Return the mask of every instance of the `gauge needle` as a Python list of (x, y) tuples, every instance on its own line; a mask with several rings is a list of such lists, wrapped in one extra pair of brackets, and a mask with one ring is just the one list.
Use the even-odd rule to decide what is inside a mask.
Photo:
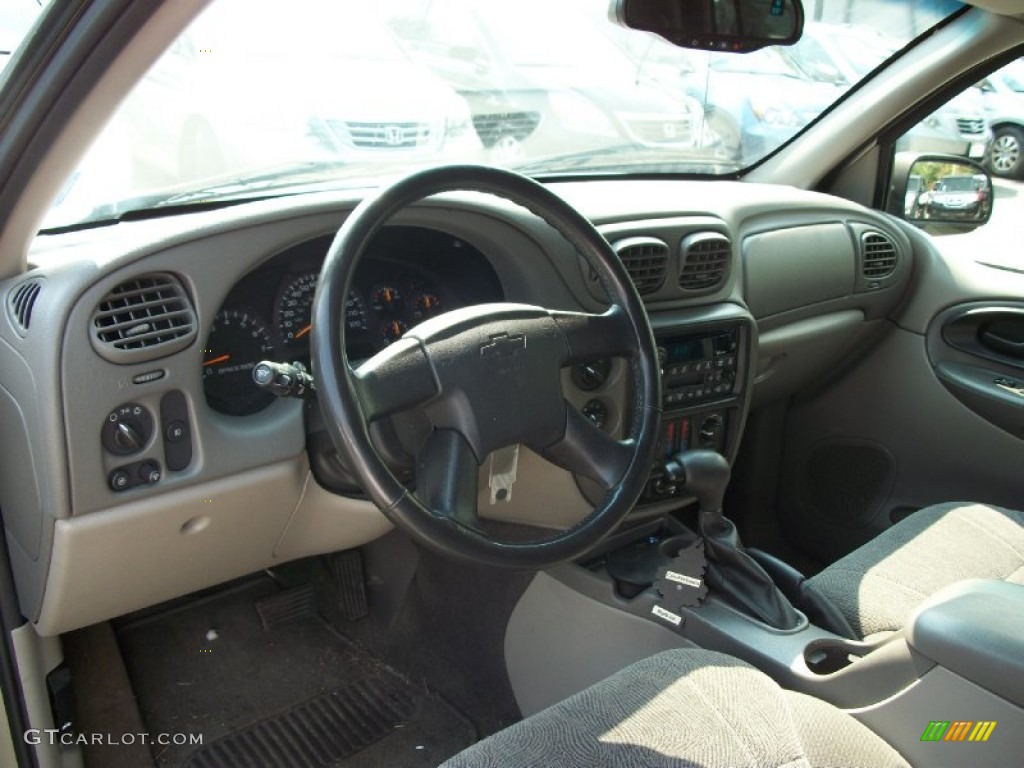
[(312, 326), (310, 323), (294, 335), (294, 339), (299, 339), (306, 335), (311, 331)]
[(204, 362), (203, 365), (204, 367), (224, 362), (230, 360), (231, 356), (230, 354), (224, 354), (210, 360)]

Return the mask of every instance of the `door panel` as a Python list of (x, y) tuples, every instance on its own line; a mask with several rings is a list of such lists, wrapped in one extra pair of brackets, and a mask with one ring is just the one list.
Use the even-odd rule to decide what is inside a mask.
[[(793, 402), (787, 416), (779, 497), (780, 524), (795, 544), (827, 562), (860, 545), (914, 509), (944, 501), (979, 501), (1017, 508), (1024, 507), (1024, 307), (1024, 292), (1016, 293), (1015, 279), (1003, 271), (972, 262), (949, 263), (925, 238), (915, 236), (915, 283), (901, 316), (894, 319), (891, 332), (844, 376), (806, 400)], [(931, 316), (925, 317), (926, 303), (931, 304)]]

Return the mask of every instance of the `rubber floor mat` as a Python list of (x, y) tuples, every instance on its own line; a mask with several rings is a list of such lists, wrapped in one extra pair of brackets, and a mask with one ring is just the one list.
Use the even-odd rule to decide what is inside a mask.
[(296, 615), (291, 621), (264, 623), (256, 604), (265, 609), (281, 591), (269, 578), (254, 580), (191, 604), (121, 625), (116, 632), (145, 725), (150, 735), (169, 734), (170, 745), (152, 745), (154, 761), (162, 768), (367, 768), (435, 766), (476, 740), (475, 728), (455, 708), (420, 684), (413, 683), (335, 631), (316, 614)]

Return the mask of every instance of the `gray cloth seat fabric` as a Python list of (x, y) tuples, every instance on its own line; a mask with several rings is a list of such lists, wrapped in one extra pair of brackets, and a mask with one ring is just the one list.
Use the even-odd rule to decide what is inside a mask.
[(1024, 513), (989, 505), (955, 502), (932, 506), (919, 510), (808, 580), (810, 585), (834, 603), (860, 637), (902, 628), (915, 609), (927, 598), (944, 587), (963, 580), (981, 578), (1024, 584)]
[(601, 682), (474, 745), (443, 764), (442, 768), (756, 768), (884, 768), (909, 765), (892, 747), (851, 716), (825, 702), (783, 689), (760, 671), (731, 656), (703, 650), (683, 649), (664, 652), (636, 663)]

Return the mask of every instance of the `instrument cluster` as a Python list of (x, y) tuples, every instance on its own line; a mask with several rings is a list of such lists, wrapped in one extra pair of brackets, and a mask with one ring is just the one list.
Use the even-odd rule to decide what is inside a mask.
[[(203, 380), (207, 403), (216, 411), (240, 417), (261, 411), (273, 401), (273, 396), (252, 384), (252, 370), (262, 360), (309, 363), (312, 332), (312, 308), (322, 262), (332, 238), (323, 238), (286, 250), (243, 278), (228, 295), (212, 323), (204, 349)], [(368, 358), (420, 323), (445, 311), (469, 304), (503, 300), (499, 281), (482, 253), (468, 243), (441, 232), (409, 227), (393, 227), (382, 230), (357, 268), (341, 322), (345, 323), (348, 357), (352, 361)]]

